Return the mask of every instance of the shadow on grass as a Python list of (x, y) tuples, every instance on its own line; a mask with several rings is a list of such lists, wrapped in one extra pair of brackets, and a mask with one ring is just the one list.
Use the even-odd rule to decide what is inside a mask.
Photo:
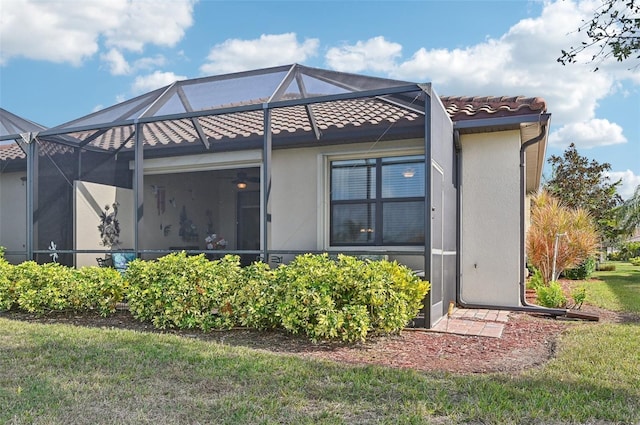
[(640, 420), (640, 390), (625, 382), (617, 386), (603, 380), (578, 378), (545, 368), (515, 376), (499, 375), (456, 375), (398, 370), (373, 366), (359, 367), (341, 365), (331, 362), (306, 360), (211, 342), (173, 336), (116, 330), (96, 330), (63, 325), (40, 325), (1, 320), (0, 335), (0, 423), (27, 423), (37, 414), (41, 423), (87, 424), (92, 423), (300, 423), (431, 423), (436, 419), (441, 423), (567, 423), (609, 421), (619, 423), (634, 423)]
[(615, 297), (622, 310), (631, 313), (640, 313), (640, 267), (621, 262), (616, 264), (616, 271), (601, 271), (594, 273), (593, 277), (604, 283)]

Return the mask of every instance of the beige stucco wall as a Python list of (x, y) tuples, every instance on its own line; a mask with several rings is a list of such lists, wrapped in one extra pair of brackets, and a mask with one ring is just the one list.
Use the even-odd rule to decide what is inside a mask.
[(461, 138), (463, 162), (462, 166), (461, 249), (461, 293), (462, 301), (472, 304), (487, 304), (511, 306), (519, 306), (519, 271), (521, 266), (519, 238), (520, 226), (520, 178), (519, 161), (520, 135), (517, 130), (491, 133), (463, 135)]
[[(371, 143), (340, 145), (295, 149), (275, 150), (272, 156), (272, 177), (271, 212), (272, 220), (270, 230), (271, 250), (329, 250), (329, 232), (328, 211), (329, 200), (328, 164), (327, 159), (334, 157), (347, 157), (360, 158), (364, 156), (417, 154), (424, 154), (424, 142), (420, 139), (389, 142), (379, 142), (372, 147)], [(403, 256), (399, 261), (415, 269), (424, 269), (424, 258), (421, 254), (414, 256)], [(284, 261), (290, 260), (293, 256), (285, 256)]]
[[(0, 245), (11, 251), (24, 251), (26, 248), (26, 185), (22, 178), (26, 178), (26, 173), (18, 172), (13, 173), (0, 173)], [(12, 262), (20, 262), (25, 260), (24, 256), (7, 255), (6, 259)]]

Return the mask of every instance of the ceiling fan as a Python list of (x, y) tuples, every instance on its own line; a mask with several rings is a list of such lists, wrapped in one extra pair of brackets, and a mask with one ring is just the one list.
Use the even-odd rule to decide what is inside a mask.
[(232, 180), (232, 183), (235, 184), (238, 189), (244, 189), (247, 187), (247, 183), (250, 182), (257, 183), (261, 182), (259, 177), (254, 177), (248, 176), (246, 172), (237, 172), (237, 176), (236, 179)]

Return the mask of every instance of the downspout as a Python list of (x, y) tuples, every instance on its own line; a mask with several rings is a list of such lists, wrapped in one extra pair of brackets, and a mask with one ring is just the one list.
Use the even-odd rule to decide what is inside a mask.
[(545, 136), (547, 124), (543, 124), (540, 130), (540, 134), (532, 139), (527, 141), (521, 145), (520, 152), (520, 240), (520, 258), (523, 262), (520, 268), (520, 280), (519, 284), (520, 290), (520, 301), (523, 306), (532, 307), (537, 307), (526, 302), (526, 294), (525, 269), (526, 265), (525, 234), (525, 208), (526, 190), (525, 186), (526, 182), (526, 154), (525, 152), (528, 147), (540, 142)]
[[(520, 272), (520, 282), (519, 282), (521, 306), (509, 306), (485, 304), (474, 304), (464, 302), (461, 295), (461, 256), (462, 252), (461, 245), (461, 232), (462, 184), (462, 148), (459, 130), (454, 130), (454, 144), (456, 152), (457, 168), (456, 172), (457, 186), (457, 191), (456, 248), (458, 253), (457, 258), (456, 301), (460, 307), (472, 309), (487, 309), (531, 312), (551, 315), (554, 316), (566, 316), (569, 310), (563, 309), (554, 309), (528, 304), (525, 298), (525, 286), (524, 265), (523, 263)], [(524, 239), (525, 221), (524, 209), (525, 205), (525, 150), (530, 146), (543, 140), (546, 132), (546, 125), (542, 125), (540, 134), (534, 138), (522, 144), (520, 150), (520, 257), (524, 263), (525, 253), (525, 243)]]

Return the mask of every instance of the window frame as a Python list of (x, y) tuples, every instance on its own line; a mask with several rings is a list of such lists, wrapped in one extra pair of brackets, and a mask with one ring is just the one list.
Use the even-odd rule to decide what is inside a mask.
[[(387, 152), (378, 152), (374, 155), (370, 154), (357, 154), (326, 156), (327, 184), (327, 208), (326, 235), (329, 247), (349, 248), (366, 247), (406, 247), (410, 249), (424, 247), (425, 241), (411, 243), (407, 241), (397, 242), (384, 242), (384, 205), (421, 202), (424, 206), (430, 189), (425, 184), (423, 196), (389, 197), (383, 199), (382, 195), (384, 182), (382, 177), (384, 165), (389, 165), (384, 160), (391, 160), (391, 164), (395, 158), (410, 157), (421, 157), (411, 161), (398, 162), (402, 164), (418, 164), (424, 167), (423, 172), (427, 173), (429, 169), (426, 164), (424, 151), (410, 150)], [(360, 160), (367, 161), (374, 160), (375, 186), (375, 198), (332, 200), (334, 161)], [(376, 213), (373, 215), (374, 237), (371, 242), (336, 242), (333, 237), (334, 207), (342, 205), (373, 205)]]

